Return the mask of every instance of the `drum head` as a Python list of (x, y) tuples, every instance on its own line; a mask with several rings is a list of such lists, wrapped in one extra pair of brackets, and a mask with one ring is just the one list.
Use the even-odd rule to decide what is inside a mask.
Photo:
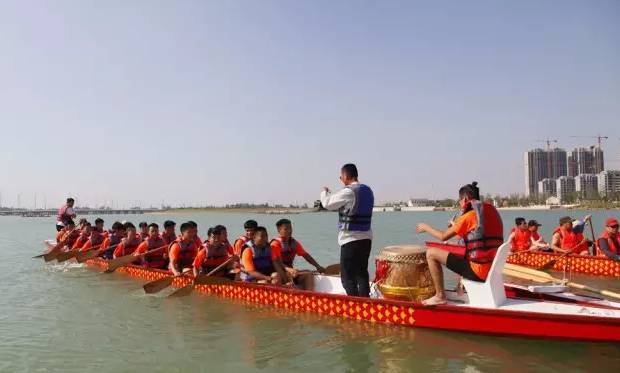
[(404, 258), (406, 262), (414, 258), (425, 258), (425, 247), (417, 245), (397, 245), (385, 247), (381, 250), (377, 258), (381, 260), (386, 260), (392, 262), (399, 262), (399, 258)]

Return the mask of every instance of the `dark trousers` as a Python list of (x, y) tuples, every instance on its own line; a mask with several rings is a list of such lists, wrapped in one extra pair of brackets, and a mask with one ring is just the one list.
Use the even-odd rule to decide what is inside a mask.
[(370, 254), (372, 241), (368, 239), (364, 239), (347, 243), (341, 247), (341, 256), (340, 260), (341, 270), (341, 282), (348, 296), (354, 296), (369, 297), (370, 290), (369, 283), (368, 262)]

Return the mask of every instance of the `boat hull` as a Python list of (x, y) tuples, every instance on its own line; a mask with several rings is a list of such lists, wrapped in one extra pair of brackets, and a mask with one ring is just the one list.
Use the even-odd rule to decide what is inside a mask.
[[(556, 261), (551, 269), (558, 271), (569, 271), (575, 273), (598, 276), (613, 277), (620, 278), (620, 263), (608, 258), (588, 256), (577, 256), (579, 255), (563, 256), (560, 254), (540, 252), (521, 252), (508, 257), (507, 263), (515, 264), (535, 268), (540, 268), (550, 261), (555, 259)], [(457, 254), (463, 254), (464, 250), (463, 246), (451, 244), (427, 241), (426, 246), (444, 249)]]
[[(403, 301), (354, 297), (265, 285), (235, 282), (229, 284), (207, 285), (197, 285), (196, 290), (202, 293), (300, 312), (308, 312), (340, 318), (413, 327), (430, 328), (466, 332), (527, 337), (596, 341), (620, 341), (620, 317), (572, 315), (476, 308), (460, 305), (423, 306), (422, 304)], [(127, 266), (116, 270), (136, 278), (151, 281), (172, 275), (167, 271), (151, 269), (134, 266)], [(107, 261), (98, 258), (85, 262), (88, 265), (107, 269)], [(187, 286), (192, 280), (188, 277), (174, 278), (173, 287)]]

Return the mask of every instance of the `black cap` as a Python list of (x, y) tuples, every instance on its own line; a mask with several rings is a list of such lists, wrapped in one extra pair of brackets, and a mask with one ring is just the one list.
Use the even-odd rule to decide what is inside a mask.
[(559, 221), (560, 225), (568, 223), (572, 223), (572, 222), (574, 219), (568, 216), (561, 217)]
[(540, 224), (536, 221), (538, 220), (531, 220), (528, 222), (528, 226), (536, 226), (538, 227), (543, 225), (541, 224)]

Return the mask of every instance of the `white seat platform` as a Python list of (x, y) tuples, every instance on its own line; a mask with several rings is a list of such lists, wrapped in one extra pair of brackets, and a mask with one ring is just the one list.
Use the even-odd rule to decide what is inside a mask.
[(485, 282), (480, 282), (462, 279), (469, 301), (468, 303), (470, 306), (484, 308), (497, 308), (506, 302), (506, 297), (503, 279), (503, 270), (511, 247), (510, 243), (503, 243), (498, 249), (494, 259), (488, 276)]

